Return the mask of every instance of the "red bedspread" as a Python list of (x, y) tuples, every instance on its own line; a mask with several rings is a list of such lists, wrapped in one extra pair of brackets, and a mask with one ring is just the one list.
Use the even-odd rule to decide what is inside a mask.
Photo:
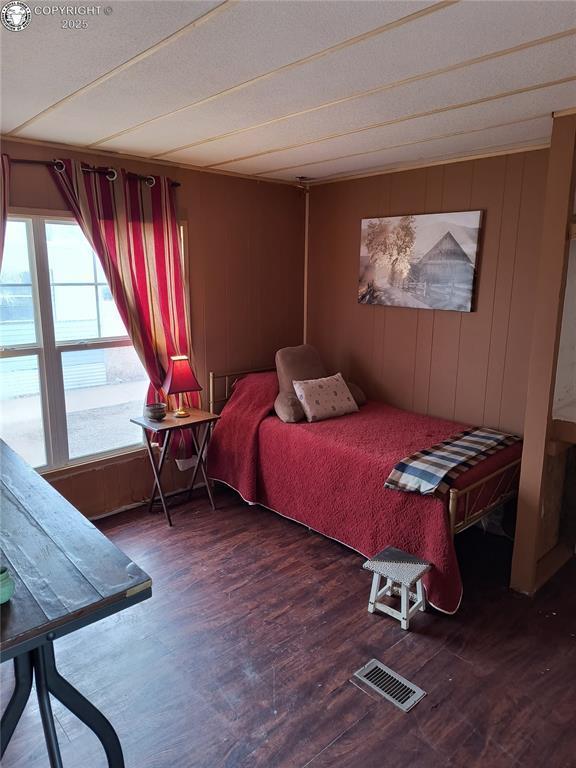
[(350, 547), (369, 558), (389, 544), (425, 558), (434, 565), (424, 581), (431, 605), (449, 613), (456, 612), (461, 599), (462, 585), (445, 505), (441, 499), (385, 489), (384, 483), (393, 466), (404, 456), (445, 439), (469, 426), (397, 409), (382, 403), (370, 402), (356, 413), (317, 423), (285, 424), (275, 416), (270, 415), (278, 389), (276, 373), (248, 375), (238, 382), (214, 432), (208, 455), (208, 475), (235, 488), (248, 501), (262, 504)]

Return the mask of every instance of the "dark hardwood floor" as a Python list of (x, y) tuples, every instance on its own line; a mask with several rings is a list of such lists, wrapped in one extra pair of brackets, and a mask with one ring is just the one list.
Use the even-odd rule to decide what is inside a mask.
[[(533, 600), (506, 589), (510, 552), (507, 540), (470, 530), (457, 539), (466, 593), (459, 613), (451, 617), (432, 612), (417, 615), (407, 633), (394, 620), (366, 612), (371, 575), (361, 569), (362, 557), (268, 511), (242, 504), (232, 492), (222, 491), (214, 514), (202, 499), (174, 510), (172, 530), (159, 515), (127, 513), (103, 520), (99, 527), (154, 579), (153, 599), (56, 642), (59, 670), (112, 720), (124, 746), (127, 768), (475, 768), (568, 768), (576, 765), (576, 560), (572, 560)], [(428, 694), (408, 715), (350, 683), (351, 673), (375, 656), (426, 690)], [(65, 768), (102, 768), (107, 763), (92, 733), (54, 702)], [(3, 768), (46, 768), (48, 764), (36, 702), (32, 698), (2, 762)], [(11, 663), (2, 664), (3, 706), (11, 687)]]

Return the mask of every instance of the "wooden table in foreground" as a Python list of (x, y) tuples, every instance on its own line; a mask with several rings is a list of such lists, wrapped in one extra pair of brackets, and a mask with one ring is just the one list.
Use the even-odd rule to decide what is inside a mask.
[(124, 761), (118, 736), (107, 719), (58, 672), (55, 661), (53, 642), (60, 637), (127, 608), (151, 596), (151, 579), (0, 439), (0, 502), (1, 558), (15, 581), (15, 594), (9, 602), (1, 606), (0, 661), (14, 660), (15, 688), (0, 723), (0, 756), (4, 753), (29, 698), (34, 674), (40, 711), (51, 768), (63, 768), (50, 702), (51, 693), (94, 732), (104, 747), (110, 768), (124, 768)]
[[(213, 413), (197, 409), (191, 409), (189, 415), (185, 417), (176, 417), (169, 411), (162, 421), (154, 421), (144, 416), (131, 418), (130, 421), (142, 427), (148, 453), (154, 477), (154, 483), (147, 510), (151, 511), (155, 500), (157, 490), (168, 525), (172, 527), (172, 522), (161, 484), (161, 474), (173, 432), (179, 429), (186, 429), (190, 430), (197, 460), (189, 487), (189, 498), (199, 472), (203, 477), (207, 493), (213, 510), (215, 505), (211, 487), (206, 473), (206, 451), (212, 427), (220, 417)], [(152, 433), (161, 433), (165, 437), (158, 462), (155, 461), (151, 438)]]

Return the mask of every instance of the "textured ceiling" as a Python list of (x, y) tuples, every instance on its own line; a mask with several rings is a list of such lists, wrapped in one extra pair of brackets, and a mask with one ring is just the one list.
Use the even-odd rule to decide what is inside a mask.
[(547, 143), (551, 132), (551, 112), (576, 107), (576, 3), (571, 0), (468, 0), (437, 2), (410, 0), (187, 0), (114, 0), (111, 14), (86, 17), (86, 30), (62, 30), (62, 17), (33, 15), (29, 27), (18, 34), (2, 29), (1, 131), (10, 137), (63, 143), (262, 177), (290, 180), (300, 176), (322, 179)]

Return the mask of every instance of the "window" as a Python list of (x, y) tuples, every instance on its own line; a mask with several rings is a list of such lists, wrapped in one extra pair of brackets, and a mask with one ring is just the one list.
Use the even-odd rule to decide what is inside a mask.
[(57, 467), (82, 458), (141, 444), (141, 430), (128, 419), (141, 411), (148, 384), (147, 376), (130, 342), (98, 260), (77, 224), (73, 221), (35, 216), (30, 218), (10, 217), (7, 224), (4, 255), (0, 280), (0, 436), (35, 467)]

